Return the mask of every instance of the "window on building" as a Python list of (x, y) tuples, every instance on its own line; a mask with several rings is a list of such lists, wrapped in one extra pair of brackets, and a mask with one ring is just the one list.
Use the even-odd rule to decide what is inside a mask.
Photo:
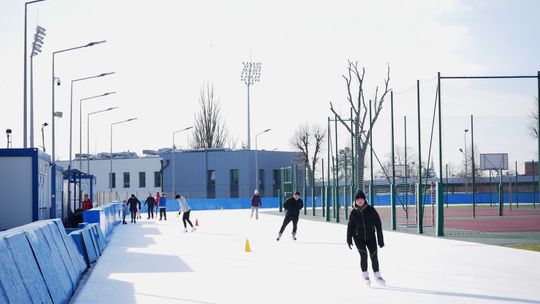
[(238, 198), (239, 196), (239, 170), (237, 169), (231, 169), (230, 172), (230, 197), (233, 198)]
[(161, 175), (159, 171), (155, 171), (154, 174), (154, 187), (161, 187)]
[(258, 182), (257, 189), (259, 190), (259, 194), (262, 196), (265, 196), (265, 182), (264, 169), (259, 169), (258, 178)]
[(146, 173), (144, 172), (139, 172), (139, 188), (145, 188), (146, 186)]
[(281, 171), (279, 170), (273, 170), (273, 182), (272, 180), (273, 186), (273, 196), (276, 197), (278, 196), (278, 192), (281, 186)]
[(114, 173), (109, 173), (109, 188), (116, 188), (116, 174)]
[(215, 198), (215, 188), (216, 182), (215, 184), (216, 179), (215, 174), (215, 170), (208, 170), (207, 173), (207, 198)]
[(124, 172), (123, 175), (123, 187), (126, 188), (130, 188), (130, 173), (128, 172)]

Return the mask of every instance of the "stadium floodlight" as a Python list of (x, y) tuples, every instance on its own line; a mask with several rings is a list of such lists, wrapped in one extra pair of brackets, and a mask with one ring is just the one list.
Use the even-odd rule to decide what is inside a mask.
[[(32, 44), (32, 50), (30, 58), (30, 147), (33, 148), (34, 146), (34, 114), (33, 93), (33, 57), (37, 56), (38, 54), (42, 52), (42, 47), (44, 43), (44, 38), (46, 34), (46, 29), (38, 25), (36, 28), (36, 32), (34, 36), (34, 41)], [(26, 128), (26, 122), (25, 125)]]
[(261, 62), (254, 62), (248, 61), (250, 62), (242, 62), (243, 66), (241, 76), (241, 80), (247, 87), (247, 132), (248, 130), (247, 139), (247, 148), (249, 151), (251, 146), (250, 125), (250, 86), (256, 82), (260, 82), (261, 68)]

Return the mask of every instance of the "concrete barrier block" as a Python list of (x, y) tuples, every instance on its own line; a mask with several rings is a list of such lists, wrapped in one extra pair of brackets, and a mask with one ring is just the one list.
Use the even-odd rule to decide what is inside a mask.
[(92, 237), (90, 232), (89, 229), (82, 229), (81, 231), (83, 247), (85, 249), (85, 253), (88, 259), (88, 263), (92, 263), (98, 260), (98, 254), (96, 251), (95, 246), (93, 243)]
[(106, 245), (102, 232), (101, 234), (101, 230), (97, 224), (93, 224), (92, 226), (93, 232), (99, 248), (101, 254), (105, 249)]
[(15, 265), (22, 279), (32, 303), (53, 303), (46, 284), (32, 250), (24, 231), (17, 231), (10, 235), (5, 235), (4, 239), (7, 244)]
[(6, 243), (2, 236), (0, 234), (0, 303), (6, 303), (10, 304), (12, 303), (31, 304), (32, 300), (22, 278), (19, 273), (14, 260)]
[(50, 221), (43, 230), (46, 238), (52, 250), (53, 257), (58, 257), (63, 264), (68, 274), (71, 281), (72, 290), (75, 290), (78, 284), (80, 277), (81, 273), (70, 258), (67, 247), (66, 247), (59, 234), (55, 224)]
[(87, 267), (87, 265), (84, 259), (84, 256), (82, 252), (78, 250), (73, 238), (69, 237), (68, 236), (62, 222), (58, 219), (51, 220), (56, 226), (59, 232), (60, 237), (66, 246), (69, 255), (72, 261), (76, 268), (81, 273), (85, 271)]
[(76, 249), (80, 254), (83, 258), (85, 264), (85, 268), (90, 267), (90, 263), (87, 252), (86, 251), (82, 234), (82, 230), (78, 230), (70, 233), (69, 236), (74, 242), (75, 246), (76, 244)]
[(58, 257), (53, 257), (51, 248), (47, 242), (43, 231), (44, 225), (41, 223), (32, 223), (34, 224), (25, 225), (25, 234), (29, 242), (46, 284), (50, 295), (54, 303), (67, 303), (73, 291), (70, 278), (65, 267)]

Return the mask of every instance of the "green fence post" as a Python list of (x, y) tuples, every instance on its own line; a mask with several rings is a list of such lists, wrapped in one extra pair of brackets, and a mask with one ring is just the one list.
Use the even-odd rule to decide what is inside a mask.
[(324, 159), (321, 159), (322, 163), (322, 179), (321, 198), (321, 204), (322, 216), (324, 219), (325, 215), (325, 204), (326, 200), (325, 195), (325, 190), (324, 167)]
[(391, 146), (392, 168), (392, 181), (390, 186), (391, 198), (391, 229), (396, 231), (396, 207), (395, 174), (395, 168), (394, 137), (394, 107), (393, 92), (392, 90), (390, 95), (391, 99)]
[(326, 199), (327, 197), (326, 204), (326, 221), (329, 222), (330, 220), (330, 195), (331, 195), (330, 191), (331, 187), (329, 186), (327, 186), (326, 189)]
[(283, 212), (283, 199), (281, 189), (278, 189), (278, 201), (279, 211), (280, 213)]
[(390, 187), (391, 195), (390, 199), (391, 199), (391, 223), (391, 228), (392, 230), (396, 230), (397, 229), (396, 216), (396, 207), (395, 184), (391, 184)]
[(370, 184), (370, 202), (369, 202), (373, 207), (374, 205), (374, 195), (375, 195), (373, 191), (374, 189), (374, 182), (373, 161), (373, 135), (372, 137), (373, 131), (372, 110), (372, 100), (369, 100), (369, 113), (370, 127), (369, 134), (370, 154), (370, 175), (371, 179)]
[(420, 99), (420, 82), (421, 81), (417, 80), (417, 101), (418, 123), (418, 183), (416, 196), (417, 198), (417, 203), (418, 225), (418, 233), (423, 234), (423, 204), (422, 181), (422, 177), (421, 146), (421, 122)]
[(519, 208), (519, 195), (518, 180), (517, 161), (515, 161), (515, 177), (516, 175), (515, 182), (516, 202), (516, 208)]
[(502, 180), (502, 168), (499, 173), (500, 181), (498, 188), (499, 204), (499, 216), (503, 216), (504, 204), (504, 192)]
[(444, 236), (444, 210), (443, 205), (444, 185), (443, 183), (439, 181), (436, 185), (437, 197), (437, 209), (436, 207), (437, 215), (436, 236)]

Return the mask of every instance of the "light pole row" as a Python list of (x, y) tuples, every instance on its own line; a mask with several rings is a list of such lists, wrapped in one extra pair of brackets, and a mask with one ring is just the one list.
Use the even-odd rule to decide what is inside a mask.
[[(79, 139), (80, 139), (79, 146), (79, 170), (83, 171), (82, 170), (82, 107), (83, 101), (91, 100), (94, 99), (111, 95), (117, 93), (113, 91), (114, 92), (107, 92), (103, 94), (93, 96), (80, 99), (80, 103), (79, 107), (80, 111), (80, 121), (79, 132), (80, 130)], [(70, 149), (71, 147), (71, 139), (70, 141)]]

